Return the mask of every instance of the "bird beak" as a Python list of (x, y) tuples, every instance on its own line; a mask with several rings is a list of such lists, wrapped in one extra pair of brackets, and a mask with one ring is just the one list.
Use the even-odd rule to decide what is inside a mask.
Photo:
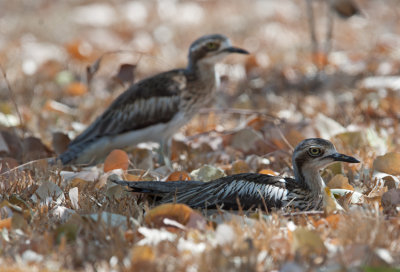
[(353, 157), (338, 153), (334, 153), (334, 154), (327, 156), (326, 157), (326, 158), (330, 158), (334, 160), (335, 161), (339, 161), (351, 163), (359, 163), (360, 161)]
[(224, 49), (223, 48), (222, 52), (234, 53), (245, 54), (249, 54), (249, 52), (243, 49), (235, 47), (229, 47)]

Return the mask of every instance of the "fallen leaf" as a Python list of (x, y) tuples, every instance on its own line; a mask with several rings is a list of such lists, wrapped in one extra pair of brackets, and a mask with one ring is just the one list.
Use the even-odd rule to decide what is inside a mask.
[(43, 181), (42, 183), (36, 191), (32, 196), (31, 198), (35, 203), (40, 202), (45, 205), (49, 205), (52, 201), (55, 201), (59, 206), (65, 199), (65, 197), (63, 192), (58, 185), (50, 181)]
[(134, 82), (134, 72), (136, 68), (136, 65), (132, 64), (122, 64), (119, 69), (118, 73), (114, 77), (114, 79), (123, 85), (125, 83), (129, 84), (133, 84)]
[(322, 255), (326, 254), (327, 250), (325, 246), (323, 241), (318, 233), (312, 230), (309, 230), (303, 227), (297, 227), (293, 232), (293, 245), (292, 245), (294, 252), (297, 252), (304, 256), (310, 256), (311, 254)]
[(238, 160), (234, 162), (233, 161), (232, 166), (229, 172), (230, 175), (238, 174), (242, 173), (246, 173), (250, 172), (250, 168), (246, 162), (242, 160)]
[(354, 191), (354, 187), (349, 184), (348, 178), (341, 174), (337, 174), (328, 182), (327, 186), (331, 189), (335, 188), (336, 189), (345, 189)]
[(45, 103), (43, 107), (43, 110), (46, 111), (53, 112), (61, 114), (73, 115), (75, 111), (73, 109), (66, 105), (61, 103), (54, 100), (48, 99)]
[(72, 82), (65, 87), (65, 92), (67, 95), (76, 96), (81, 96), (87, 93), (88, 91), (88, 86), (80, 82)]
[(92, 47), (88, 42), (79, 40), (75, 40), (65, 45), (67, 51), (70, 55), (72, 57), (81, 61), (87, 61), (87, 60), (92, 58), (92, 54), (93, 52)]
[(324, 210), (327, 214), (330, 214), (334, 212), (339, 210), (343, 210), (343, 209), (337, 202), (332, 193), (328, 187), (325, 187), (324, 192), (323, 204)]
[(190, 174), (191, 175), (193, 180), (203, 181), (206, 182), (220, 178), (226, 176), (223, 170), (219, 168), (213, 166), (207, 165), (205, 165), (200, 168), (192, 171)]
[(172, 173), (167, 177), (166, 181), (183, 181), (190, 180), (190, 177), (188, 173), (184, 171), (176, 171)]
[(13, 158), (9, 157), (5, 157), (0, 159), (0, 174), (10, 170), (14, 168), (19, 166), (19, 165), (18, 161)]
[(24, 139), (22, 144), (23, 148), (23, 161), (27, 162), (44, 158), (48, 158), (52, 156), (53, 154), (42, 142), (40, 139), (33, 137), (28, 137)]
[(0, 220), (0, 229), (7, 228), (7, 229), (11, 229), (12, 217), (8, 217), (10, 218), (7, 218)]
[(112, 170), (117, 169), (127, 170), (129, 166), (129, 158), (126, 152), (122, 150), (118, 149), (114, 149), (106, 158), (104, 164), (104, 172), (108, 172)]
[[(147, 212), (144, 219), (146, 224), (149, 226), (157, 228), (166, 227), (171, 227), (171, 225), (166, 225), (164, 219), (169, 218), (167, 219), (173, 220), (182, 225), (189, 227), (193, 227), (197, 229), (201, 229), (205, 227), (206, 221), (203, 217), (188, 206), (183, 204), (178, 204), (168, 203), (156, 207)], [(190, 223), (190, 226), (187, 224)]]
[(259, 171), (259, 174), (270, 175), (274, 176), (278, 176), (280, 174), (272, 170), (268, 169), (263, 169)]
[(52, 135), (52, 145), (53, 149), (58, 156), (68, 149), (68, 144), (69, 146), (70, 141), (69, 137), (65, 134), (61, 132), (54, 132)]
[(256, 142), (261, 140), (262, 141), (264, 140), (263, 136), (260, 132), (255, 130), (251, 128), (245, 128), (238, 131), (233, 135), (231, 139), (231, 143), (230, 143), (232, 147), (242, 151), (244, 152), (248, 152), (254, 149), (256, 145)]
[(155, 259), (155, 255), (152, 248), (150, 246), (144, 245), (138, 245), (134, 246), (131, 252), (131, 267), (132, 271), (137, 270), (147, 271), (151, 271), (154, 270), (155, 266), (153, 262)]
[(387, 213), (395, 215), (399, 212), (400, 212), (400, 189), (391, 189), (383, 194), (381, 200), (381, 204), (383, 208), (385, 213)]
[(78, 187), (74, 187), (70, 189), (68, 193), (71, 203), (71, 207), (72, 205), (73, 209), (77, 210), (79, 209), (79, 205), (78, 203), (79, 199), (79, 195), (78, 193), (79, 191)]
[(391, 152), (381, 156), (379, 156), (374, 160), (373, 165), (374, 170), (392, 175), (400, 175), (400, 153), (395, 152)]
[(326, 224), (329, 228), (336, 229), (337, 229), (339, 221), (340, 221), (341, 217), (341, 215), (337, 214), (330, 214), (332, 215), (328, 215), (326, 218), (322, 218), (315, 222), (314, 225), (316, 227), (317, 227), (321, 225), (325, 225)]

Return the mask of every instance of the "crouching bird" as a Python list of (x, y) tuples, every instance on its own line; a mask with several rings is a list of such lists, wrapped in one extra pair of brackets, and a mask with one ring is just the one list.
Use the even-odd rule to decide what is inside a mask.
[(292, 158), (294, 178), (251, 173), (238, 174), (217, 179), (209, 182), (189, 181), (167, 182), (158, 181), (130, 182), (112, 179), (114, 183), (128, 187), (134, 192), (146, 193), (162, 197), (158, 204), (173, 202), (183, 203), (195, 208), (212, 208), (221, 207), (225, 209), (249, 209), (258, 207), (270, 210), (284, 208), (292, 208), (298, 210), (322, 210), (325, 194), (324, 190), (325, 186), (319, 171), (323, 168), (332, 163), (339, 161), (351, 163), (360, 163), (357, 159), (337, 152), (333, 144), (326, 140), (318, 138), (310, 138), (299, 143), (295, 149)]
[(67, 150), (58, 157), (62, 164), (82, 164), (87, 165), (99, 163), (114, 149), (123, 149), (141, 142), (152, 141), (161, 143), (161, 150), (165, 160), (169, 163), (168, 140), (203, 107), (212, 100), (214, 92), (218, 86), (219, 79), (215, 73), (215, 64), (230, 53), (249, 54), (246, 50), (234, 47), (228, 38), (221, 34), (205, 35), (191, 44), (188, 57), (188, 64), (186, 68), (167, 71), (142, 80), (131, 86), (114, 101), (91, 125), (70, 143)]

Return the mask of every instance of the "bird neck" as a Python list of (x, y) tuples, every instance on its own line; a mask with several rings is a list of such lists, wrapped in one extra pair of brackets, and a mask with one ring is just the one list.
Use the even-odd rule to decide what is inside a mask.
[(217, 78), (215, 70), (215, 63), (210, 63), (203, 61), (195, 61), (189, 60), (189, 63), (186, 69), (187, 72), (189, 76), (193, 77), (195, 79), (207, 80), (207, 81), (211, 80), (211, 82), (216, 83), (216, 78)]
[(305, 187), (309, 190), (311, 194), (317, 197), (318, 196), (324, 195), (323, 189), (324, 191), (325, 186), (324, 182), (320, 174), (319, 169), (303, 167), (299, 166), (295, 161), (294, 166), (294, 171), (295, 179), (301, 186)]

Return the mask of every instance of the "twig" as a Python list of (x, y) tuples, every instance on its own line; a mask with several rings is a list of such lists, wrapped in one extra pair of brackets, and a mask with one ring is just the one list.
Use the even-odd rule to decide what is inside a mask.
[(0, 65), (0, 69), (1, 71), (7, 86), (7, 88), (9, 92), (9, 97), (12, 102), (13, 103), (18, 116), (20, 122), (20, 126), (23, 127), (24, 127), (23, 122), (23, 120), (17, 104), (15, 99), (13, 91), (9, 82), (7, 78), (7, 77), (6, 73), (1, 64)]
[(327, 30), (325, 44), (325, 52), (326, 56), (328, 56), (331, 50), (332, 46), (333, 28), (334, 23), (334, 19), (332, 7), (332, 0), (328, 0), (328, 11), (327, 17), (328, 15), (327, 24)]
[(271, 114), (266, 113), (265, 111), (257, 110), (241, 109), (227, 108), (223, 109), (207, 108), (203, 108), (199, 110), (199, 114), (207, 114), (211, 112), (214, 112), (220, 114), (234, 114), (247, 115), (256, 114), (265, 116), (270, 118), (274, 120), (274, 121), (278, 121), (282, 123), (284, 122), (284, 120)]
[(324, 211), (304, 211), (300, 212), (293, 212), (283, 213), (282, 216), (289, 217), (293, 216), (310, 215), (323, 215), (324, 213)]
[(307, 10), (308, 21), (310, 32), (310, 36), (312, 48), (312, 53), (316, 53), (318, 50), (318, 42), (316, 34), (315, 26), (314, 13), (312, 5), (312, 0), (306, 0)]

